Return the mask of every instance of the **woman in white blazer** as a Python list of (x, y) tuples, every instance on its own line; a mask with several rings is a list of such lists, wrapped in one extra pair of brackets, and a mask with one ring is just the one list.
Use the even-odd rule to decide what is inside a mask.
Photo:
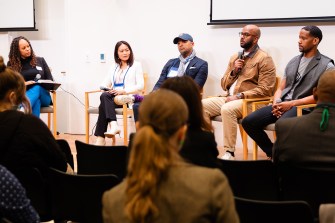
[[(120, 134), (120, 129), (118, 125), (117, 125), (115, 108), (119, 107), (114, 103), (114, 97), (118, 95), (138, 93), (143, 89), (144, 85), (142, 66), (140, 62), (134, 61), (134, 55), (130, 45), (125, 41), (120, 41), (116, 43), (114, 53), (114, 58), (115, 62), (110, 68), (107, 75), (99, 88), (106, 91), (101, 94), (100, 99), (99, 114), (96, 128), (95, 132), (95, 136), (97, 136), (96, 145), (105, 145), (105, 137), (111, 137), (117, 134)], [(108, 126), (111, 128), (107, 131)]]

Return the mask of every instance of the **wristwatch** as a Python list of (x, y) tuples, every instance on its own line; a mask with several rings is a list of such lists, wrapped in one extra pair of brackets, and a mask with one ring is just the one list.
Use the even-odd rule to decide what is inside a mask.
[(244, 94), (242, 93), (237, 93), (236, 96), (238, 99), (243, 99), (244, 98)]

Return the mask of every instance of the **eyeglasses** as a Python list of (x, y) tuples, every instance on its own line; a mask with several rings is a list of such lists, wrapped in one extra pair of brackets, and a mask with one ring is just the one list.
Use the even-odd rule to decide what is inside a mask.
[(255, 35), (248, 33), (243, 32), (239, 32), (239, 37), (242, 37), (243, 36), (247, 38), (247, 37), (251, 36), (255, 36)]

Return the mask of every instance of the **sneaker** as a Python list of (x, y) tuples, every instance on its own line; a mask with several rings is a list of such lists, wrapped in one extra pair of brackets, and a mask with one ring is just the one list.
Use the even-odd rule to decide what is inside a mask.
[(109, 138), (111, 138), (115, 136), (117, 134), (121, 135), (120, 134), (121, 130), (120, 129), (118, 126), (115, 126), (113, 127), (108, 131), (104, 133), (105, 136)]
[(235, 160), (235, 158), (231, 152), (226, 151), (224, 155), (221, 156), (221, 159), (226, 160)]
[(134, 102), (134, 98), (133, 95), (118, 95), (114, 98), (114, 102), (118, 105), (122, 105), (130, 103), (133, 103)]

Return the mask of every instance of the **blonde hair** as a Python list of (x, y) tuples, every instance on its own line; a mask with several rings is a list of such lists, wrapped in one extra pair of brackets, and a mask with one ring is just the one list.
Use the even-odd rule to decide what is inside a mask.
[(169, 168), (177, 161), (181, 159), (178, 153), (178, 148), (174, 148), (168, 141), (182, 126), (186, 124), (188, 117), (188, 110), (185, 102), (179, 95), (169, 90), (161, 89), (145, 97), (139, 109), (139, 122), (141, 127), (136, 134), (133, 146), (131, 150), (128, 168), (125, 211), (130, 220), (137, 223), (152, 222), (154, 217), (158, 215), (158, 208), (154, 202), (154, 198), (157, 193), (160, 183), (166, 179)]
[(31, 113), (31, 107), (29, 101), (26, 96), (26, 89), (25, 82), (21, 74), (11, 69), (6, 67), (2, 56), (0, 56), (0, 101), (4, 100), (6, 96), (10, 91), (14, 91), (16, 96), (16, 104), (17, 106), (21, 104), (24, 107), (25, 113)]

